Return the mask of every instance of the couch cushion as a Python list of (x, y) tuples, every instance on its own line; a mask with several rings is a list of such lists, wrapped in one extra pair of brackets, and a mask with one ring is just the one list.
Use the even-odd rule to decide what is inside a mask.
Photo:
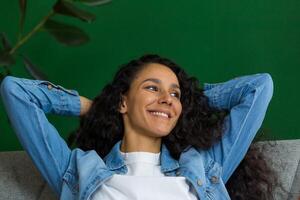
[(268, 141), (264, 141), (256, 142), (255, 145), (259, 147), (263, 152), (265, 156), (270, 162), (272, 168), (276, 171), (278, 175), (279, 181), (283, 187), (277, 187), (274, 192), (274, 196), (276, 197), (276, 200), (299, 200), (300, 194), (300, 190), (299, 179), (300, 181), (299, 173), (300, 145), (300, 139), (296, 139), (294, 140), (284, 140)]
[(0, 155), (0, 199), (25, 200), (53, 200), (57, 198), (51, 190), (43, 179), (38, 171), (35, 167), (30, 159), (24, 151), (14, 151), (12, 152), (1, 152)]

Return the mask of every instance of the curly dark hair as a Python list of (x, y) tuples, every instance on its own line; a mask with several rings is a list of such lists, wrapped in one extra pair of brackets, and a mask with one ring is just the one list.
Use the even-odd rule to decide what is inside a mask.
[[(153, 54), (147, 54), (137, 59), (131, 60), (128, 64), (123, 64), (115, 75), (111, 83), (107, 84), (99, 95), (95, 97), (89, 110), (85, 115), (80, 117), (80, 127), (70, 135), (68, 141), (70, 147), (75, 141), (75, 145), (83, 150), (95, 150), (101, 158), (105, 157), (116, 143), (123, 138), (124, 128), (122, 117), (119, 109), (122, 97), (129, 89), (134, 77), (145, 67), (149, 64), (154, 63), (161, 64), (169, 68), (174, 72), (178, 79), (182, 95), (180, 99), (182, 106), (182, 112), (174, 129), (166, 136), (162, 137), (162, 141), (167, 147), (172, 157), (178, 160), (182, 151), (190, 145), (196, 148), (203, 149), (207, 149), (220, 140), (225, 129), (224, 119), (230, 110), (219, 109), (209, 106), (209, 100), (201, 87), (197, 78), (188, 76), (184, 70), (172, 61), (166, 58)], [(238, 178), (229, 180), (228, 189), (233, 198), (231, 199), (257, 199), (262, 200), (261, 195), (255, 195), (259, 191), (265, 192), (259, 187), (262, 185), (251, 185), (251, 187), (240, 187), (240, 181), (248, 181), (241, 178)], [(236, 195), (247, 191), (255, 193), (251, 197)], [(247, 162), (246, 167), (257, 165), (257, 162)], [(244, 159), (251, 160), (251, 156), (252, 152), (248, 153)], [(266, 177), (264, 181), (267, 186), (271, 185)], [(260, 174), (264, 174), (264, 170), (260, 168)], [(259, 154), (257, 150), (254, 154)], [(250, 174), (247, 170), (245, 173)], [(237, 176), (233, 173), (233, 177)], [(266, 167), (265, 170), (270, 168)]]
[(283, 192), (287, 193), (279, 182), (276, 172), (270, 167), (270, 163), (266, 159), (262, 151), (259, 147), (255, 145), (257, 143), (253, 142), (250, 146), (245, 156), (239, 165), (231, 176), (226, 183), (226, 187), (230, 196), (234, 200), (259, 200), (257, 199), (266, 200), (273, 200), (274, 198), (273, 194), (276, 187), (280, 187)]

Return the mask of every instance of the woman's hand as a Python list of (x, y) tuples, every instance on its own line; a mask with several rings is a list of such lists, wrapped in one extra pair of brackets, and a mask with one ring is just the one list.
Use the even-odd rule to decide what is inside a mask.
[(85, 97), (81, 96), (80, 97), (81, 108), (80, 111), (80, 116), (82, 116), (86, 114), (90, 108), (93, 101)]

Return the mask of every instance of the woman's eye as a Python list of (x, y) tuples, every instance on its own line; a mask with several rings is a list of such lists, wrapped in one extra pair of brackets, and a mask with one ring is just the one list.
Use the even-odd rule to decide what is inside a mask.
[(178, 92), (175, 92), (171, 93), (172, 96), (178, 98), (179, 99), (180, 98), (180, 94)]
[(158, 88), (155, 86), (148, 86), (144, 88), (154, 91), (158, 91)]
[[(146, 86), (145, 88), (148, 90), (155, 91), (159, 91), (159, 88), (156, 86), (150, 85), (152, 86)], [(180, 99), (180, 95), (181, 96), (179, 92), (175, 91), (176, 92), (171, 92), (170, 95), (176, 98)]]

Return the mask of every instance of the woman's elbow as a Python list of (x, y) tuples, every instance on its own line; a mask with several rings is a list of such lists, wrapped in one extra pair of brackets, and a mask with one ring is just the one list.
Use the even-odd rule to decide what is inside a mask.
[(17, 86), (16, 81), (17, 78), (12, 76), (6, 76), (2, 81), (0, 87), (0, 93), (2, 97), (4, 97), (8, 95), (8, 94), (12, 94), (15, 89), (16, 89), (15, 87)]

